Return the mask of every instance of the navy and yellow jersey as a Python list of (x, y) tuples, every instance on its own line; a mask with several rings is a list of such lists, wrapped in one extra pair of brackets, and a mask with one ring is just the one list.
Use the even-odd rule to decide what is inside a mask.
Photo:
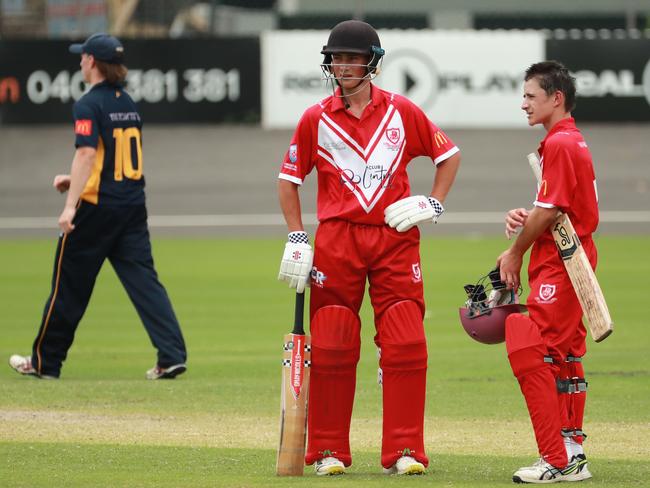
[(96, 160), (90, 177), (81, 195), (81, 199), (93, 204), (111, 206), (127, 206), (145, 204), (141, 129), (142, 122), (134, 102), (121, 86), (109, 84), (105, 81), (95, 85), (80, 99), (74, 104), (73, 113), (75, 123), (76, 147), (94, 147), (97, 152)]

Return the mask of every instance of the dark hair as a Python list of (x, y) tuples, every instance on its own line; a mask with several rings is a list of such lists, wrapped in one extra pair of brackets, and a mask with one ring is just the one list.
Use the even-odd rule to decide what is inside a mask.
[(564, 107), (567, 112), (571, 112), (575, 107), (576, 94), (575, 79), (563, 64), (555, 60), (551, 60), (533, 64), (525, 71), (525, 81), (536, 78), (541, 88), (550, 96), (557, 91), (563, 92), (565, 98)]
[(101, 74), (109, 84), (123, 84), (126, 78), (128, 71), (127, 67), (122, 64), (116, 64), (95, 60), (95, 64), (97, 68)]

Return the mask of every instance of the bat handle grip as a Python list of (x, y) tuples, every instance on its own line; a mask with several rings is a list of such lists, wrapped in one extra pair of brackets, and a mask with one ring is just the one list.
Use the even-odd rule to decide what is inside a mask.
[(294, 327), (292, 333), (299, 335), (305, 335), (304, 328), (304, 322), (303, 318), (304, 314), (304, 309), (305, 293), (304, 292), (300, 293), (296, 293), (295, 309), (294, 320)]

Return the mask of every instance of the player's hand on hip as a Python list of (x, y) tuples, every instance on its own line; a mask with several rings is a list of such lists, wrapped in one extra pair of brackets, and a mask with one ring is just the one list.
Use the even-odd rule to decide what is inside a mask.
[(436, 223), (439, 216), (444, 212), (444, 208), (440, 202), (433, 197), (427, 197), (423, 195), (418, 195), (401, 199), (388, 206), (384, 211), (385, 217), (385, 222), (391, 227), (400, 232), (404, 232), (416, 225), (423, 222), (431, 222)]
[(528, 217), (528, 211), (523, 208), (511, 209), (506, 215), (505, 220), (505, 233), (508, 240), (518, 231), (518, 229), (524, 226)]
[(303, 231), (289, 233), (288, 238), (283, 255), (278, 276), (278, 280), (288, 282), (290, 288), (295, 288), (298, 293), (304, 292), (305, 287), (309, 285), (309, 281), (311, 273), (313, 260), (313, 251), (309, 241), (307, 233)]
[(54, 177), (53, 187), (61, 193), (66, 192), (69, 188), (71, 179), (70, 175), (66, 174), (59, 174)]
[(67, 234), (74, 230), (75, 226), (72, 222), (76, 214), (76, 207), (68, 207), (66, 206), (62, 212), (58, 220), (58, 224), (62, 231)]

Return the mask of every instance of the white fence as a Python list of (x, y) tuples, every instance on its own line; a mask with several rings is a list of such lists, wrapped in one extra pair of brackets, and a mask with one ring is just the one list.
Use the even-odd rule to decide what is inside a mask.
[[(519, 108), (522, 96), (523, 73), (530, 64), (545, 59), (545, 38), (542, 33), (530, 31), (509, 32), (487, 31), (398, 31), (389, 30), (378, 32), (386, 52), (381, 73), (376, 79), (377, 86), (406, 96), (422, 108), (434, 122), (444, 128), (459, 127), (491, 127), (510, 128), (526, 126), (526, 120)], [(328, 37), (328, 31), (270, 31), (263, 34), (261, 39), (262, 71), (262, 123), (265, 128), (293, 128), (305, 109), (331, 93), (331, 87), (326, 87), (320, 68), (323, 57), (320, 52)]]

